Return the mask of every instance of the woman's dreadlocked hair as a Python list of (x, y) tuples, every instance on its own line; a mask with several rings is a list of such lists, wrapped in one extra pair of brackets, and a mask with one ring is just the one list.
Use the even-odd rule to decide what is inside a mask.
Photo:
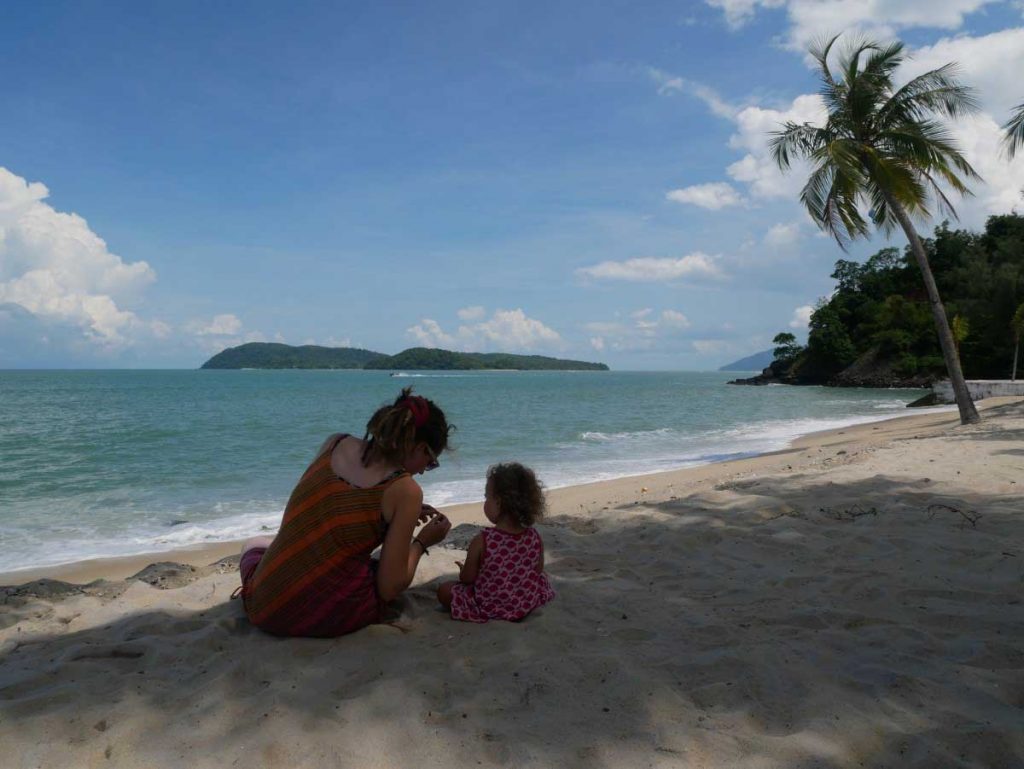
[(379, 457), (399, 467), (419, 442), (426, 442), (435, 456), (439, 456), (448, 446), (449, 433), (456, 428), (447, 423), (444, 413), (434, 402), (424, 397), (412, 395), (412, 387), (403, 388), (393, 404), (380, 407), (368, 421), (364, 438), (365, 446), (361, 459), (364, 466), (369, 465), (372, 460)]

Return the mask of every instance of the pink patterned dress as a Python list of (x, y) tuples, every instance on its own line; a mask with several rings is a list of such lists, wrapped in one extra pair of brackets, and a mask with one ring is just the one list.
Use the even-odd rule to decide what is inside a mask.
[(451, 613), (452, 619), (482, 623), (492, 619), (515, 621), (522, 619), (534, 609), (552, 600), (555, 594), (543, 572), (537, 570), (543, 549), (541, 537), (532, 527), (518, 534), (511, 534), (495, 528), (482, 530), (483, 544), (482, 563), (474, 584), (455, 584), (452, 589)]

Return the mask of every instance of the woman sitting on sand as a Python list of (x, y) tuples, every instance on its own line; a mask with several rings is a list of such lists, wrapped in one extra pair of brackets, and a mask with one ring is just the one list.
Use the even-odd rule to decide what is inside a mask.
[[(413, 476), (438, 467), (437, 457), (447, 448), (450, 429), (443, 412), (431, 400), (411, 394), (411, 388), (404, 388), (393, 404), (381, 407), (371, 416), (363, 438), (337, 433), (327, 439), (293, 491), (285, 509), (282, 524), (276, 537), (259, 537), (245, 542), (240, 563), (243, 603), (251, 623), (275, 635), (330, 637), (343, 635), (380, 620), (382, 604), (397, 598), (412, 582), (419, 560), (429, 547), (442, 541), (451, 527), (445, 516), (424, 505), (422, 491)], [(371, 560), (371, 553), (383, 543), (379, 565)], [(414, 537), (417, 522), (426, 522)]]

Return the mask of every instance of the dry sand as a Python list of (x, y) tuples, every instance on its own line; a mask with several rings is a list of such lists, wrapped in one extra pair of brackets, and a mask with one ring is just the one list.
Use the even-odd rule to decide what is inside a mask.
[[(277, 639), (253, 629), (229, 594), (239, 583), (233, 560), (206, 567), (235, 546), (158, 556), (188, 565), (150, 569), (144, 578), (77, 586), (44, 581), (0, 590), (0, 767), (467, 767), (499, 765), (550, 767), (1024, 767), (1024, 401), (985, 401), (984, 423), (962, 428), (952, 413), (921, 415), (811, 436), (776, 454), (694, 469), (552, 491), (550, 520), (541, 526), (556, 600), (521, 623), (464, 624), (451, 621), (434, 606), (433, 586), (454, 573), (461, 550), (435, 548), (403, 600), (399, 619), (337, 640)], [(76, 582), (129, 575), (153, 558), (86, 563), (46, 572)], [(478, 505), (447, 510), (458, 524), (482, 523)], [(452, 544), (464, 543), (472, 530), (463, 524)]]

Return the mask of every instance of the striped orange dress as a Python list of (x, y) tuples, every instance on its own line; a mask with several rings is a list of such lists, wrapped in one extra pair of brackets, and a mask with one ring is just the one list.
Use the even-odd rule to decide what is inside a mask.
[(369, 556), (383, 541), (386, 525), (381, 515), (382, 494), (402, 473), (396, 473), (372, 488), (358, 488), (339, 476), (331, 468), (331, 453), (345, 434), (330, 443), (305, 472), (288, 501), (279, 533), (265, 553), (248, 551), (242, 559), (242, 598), (251, 623), (274, 635), (328, 637), (342, 635), (379, 620), (381, 604), (377, 593), (375, 567)]

